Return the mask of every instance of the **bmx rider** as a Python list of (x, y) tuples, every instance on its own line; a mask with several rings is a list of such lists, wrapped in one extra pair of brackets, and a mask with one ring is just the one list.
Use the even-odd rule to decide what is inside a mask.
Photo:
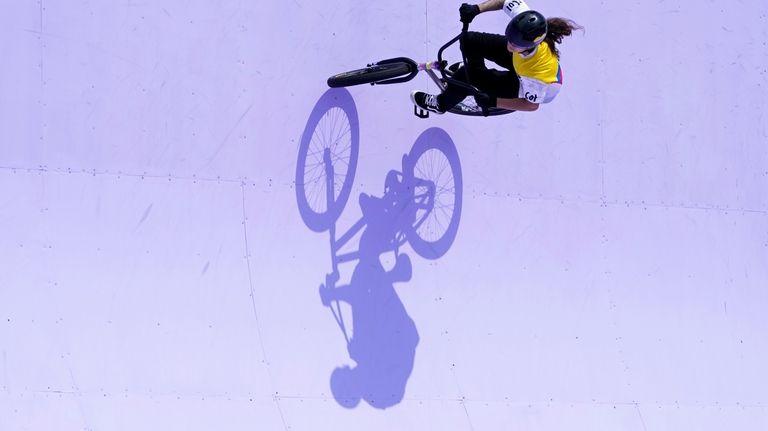
[[(465, 66), (473, 85), (484, 93), (474, 96), (479, 107), (486, 108), (494, 107), (517, 111), (536, 111), (541, 103), (550, 103), (559, 92), (563, 82), (563, 76), (559, 61), (557, 45), (562, 42), (563, 37), (570, 36), (574, 30), (583, 28), (571, 20), (562, 18), (546, 18), (540, 13), (532, 9), (522, 0), (488, 0), (479, 4), (462, 4), (459, 9), (461, 22), (469, 23), (480, 13), (503, 9), (511, 18), (504, 35), (475, 32), (467, 32), (461, 41), (461, 47), (466, 57), (466, 64), (454, 69), (454, 78), (462, 81), (466, 80)], [(420, 109), (439, 114), (452, 108), (470, 94), (467, 89), (449, 83), (445, 91), (437, 96), (419, 91), (411, 92), (411, 101)], [(506, 70), (488, 69), (485, 65), (486, 58)]]

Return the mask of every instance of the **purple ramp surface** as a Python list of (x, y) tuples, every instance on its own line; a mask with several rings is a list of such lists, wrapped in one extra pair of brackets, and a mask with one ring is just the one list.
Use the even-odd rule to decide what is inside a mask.
[[(328, 89), (327, 77), (393, 56), (435, 61), (439, 47), (459, 33), (458, 2), (287, 1), (267, 2), (157, 0), (146, 2), (7, 2), (0, 20), (0, 224), (0, 431), (33, 430), (472, 430), (768, 430), (768, 111), (768, 3), (756, 0), (737, 2), (528, 2), (545, 15), (569, 17), (584, 26), (561, 44), (564, 85), (558, 97), (537, 111), (482, 118), (449, 114), (417, 119), (408, 96), (412, 90), (438, 91), (425, 72), (404, 84)], [(492, 11), (474, 18), (472, 30), (502, 33), (509, 17)], [(444, 53), (453, 62), (461, 58), (455, 45)]]

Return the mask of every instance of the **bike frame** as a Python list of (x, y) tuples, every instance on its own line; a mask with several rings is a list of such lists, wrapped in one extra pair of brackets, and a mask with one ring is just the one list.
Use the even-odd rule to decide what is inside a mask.
[[(417, 63), (412, 59), (405, 57), (399, 57), (383, 60), (376, 63), (378, 65), (392, 63), (405, 63), (410, 66), (411, 72), (406, 76), (398, 78), (394, 78), (371, 83), (371, 85), (392, 84), (406, 82), (412, 80), (421, 71), (425, 71), (443, 93), (446, 89), (448, 84), (459, 86), (468, 90), (472, 96), (482, 93), (479, 89), (468, 83), (470, 81), (468, 68), (464, 67), (466, 82), (453, 78), (454, 73), (446, 69), (447, 61), (443, 60), (442, 54), (447, 48), (465, 36), (468, 31), (469, 23), (464, 23), (460, 34), (456, 36), (443, 45), (438, 51), (438, 60), (435, 62)], [(415, 107), (415, 115), (422, 118), (427, 118), (429, 114), (420, 112)], [(461, 48), (462, 60), (466, 65), (466, 56)], [(483, 114), (488, 116), (488, 108), (482, 108)], [(439, 71), (441, 76), (438, 76), (434, 71)]]

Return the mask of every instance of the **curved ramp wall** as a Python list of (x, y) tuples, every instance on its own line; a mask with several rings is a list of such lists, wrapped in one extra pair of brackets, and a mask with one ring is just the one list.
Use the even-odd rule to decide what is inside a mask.
[[(657, 3), (549, 2), (532, 5), (546, 14), (571, 17), (587, 28), (562, 44), (565, 87), (555, 102), (537, 111), (484, 119), (447, 115), (416, 119), (408, 98), (411, 89), (436, 89), (424, 75), (407, 84), (328, 90), (324, 82), (329, 75), (393, 56), (432, 61), (440, 45), (458, 33), (457, 2), (219, 2), (166, 0), (146, 3), (39, 1), (7, 5), (0, 19), (0, 189), (0, 430), (235, 430), (400, 429), (486, 430), (505, 429), (676, 430), (765, 429), (768, 425), (765, 364), (768, 360), (768, 153), (766, 145), (766, 3), (758, 1)], [(496, 33), (505, 26), (505, 14), (478, 16), (472, 28)]]

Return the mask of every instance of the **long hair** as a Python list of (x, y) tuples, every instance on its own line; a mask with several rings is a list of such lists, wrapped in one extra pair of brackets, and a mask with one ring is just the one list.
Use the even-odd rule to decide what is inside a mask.
[(556, 46), (558, 44), (562, 43), (563, 38), (571, 35), (574, 30), (583, 30), (584, 28), (573, 21), (569, 19), (555, 17), (555, 18), (547, 18), (547, 25), (548, 29), (545, 37), (545, 41), (549, 46), (550, 49), (558, 59), (560, 57), (560, 53)]

